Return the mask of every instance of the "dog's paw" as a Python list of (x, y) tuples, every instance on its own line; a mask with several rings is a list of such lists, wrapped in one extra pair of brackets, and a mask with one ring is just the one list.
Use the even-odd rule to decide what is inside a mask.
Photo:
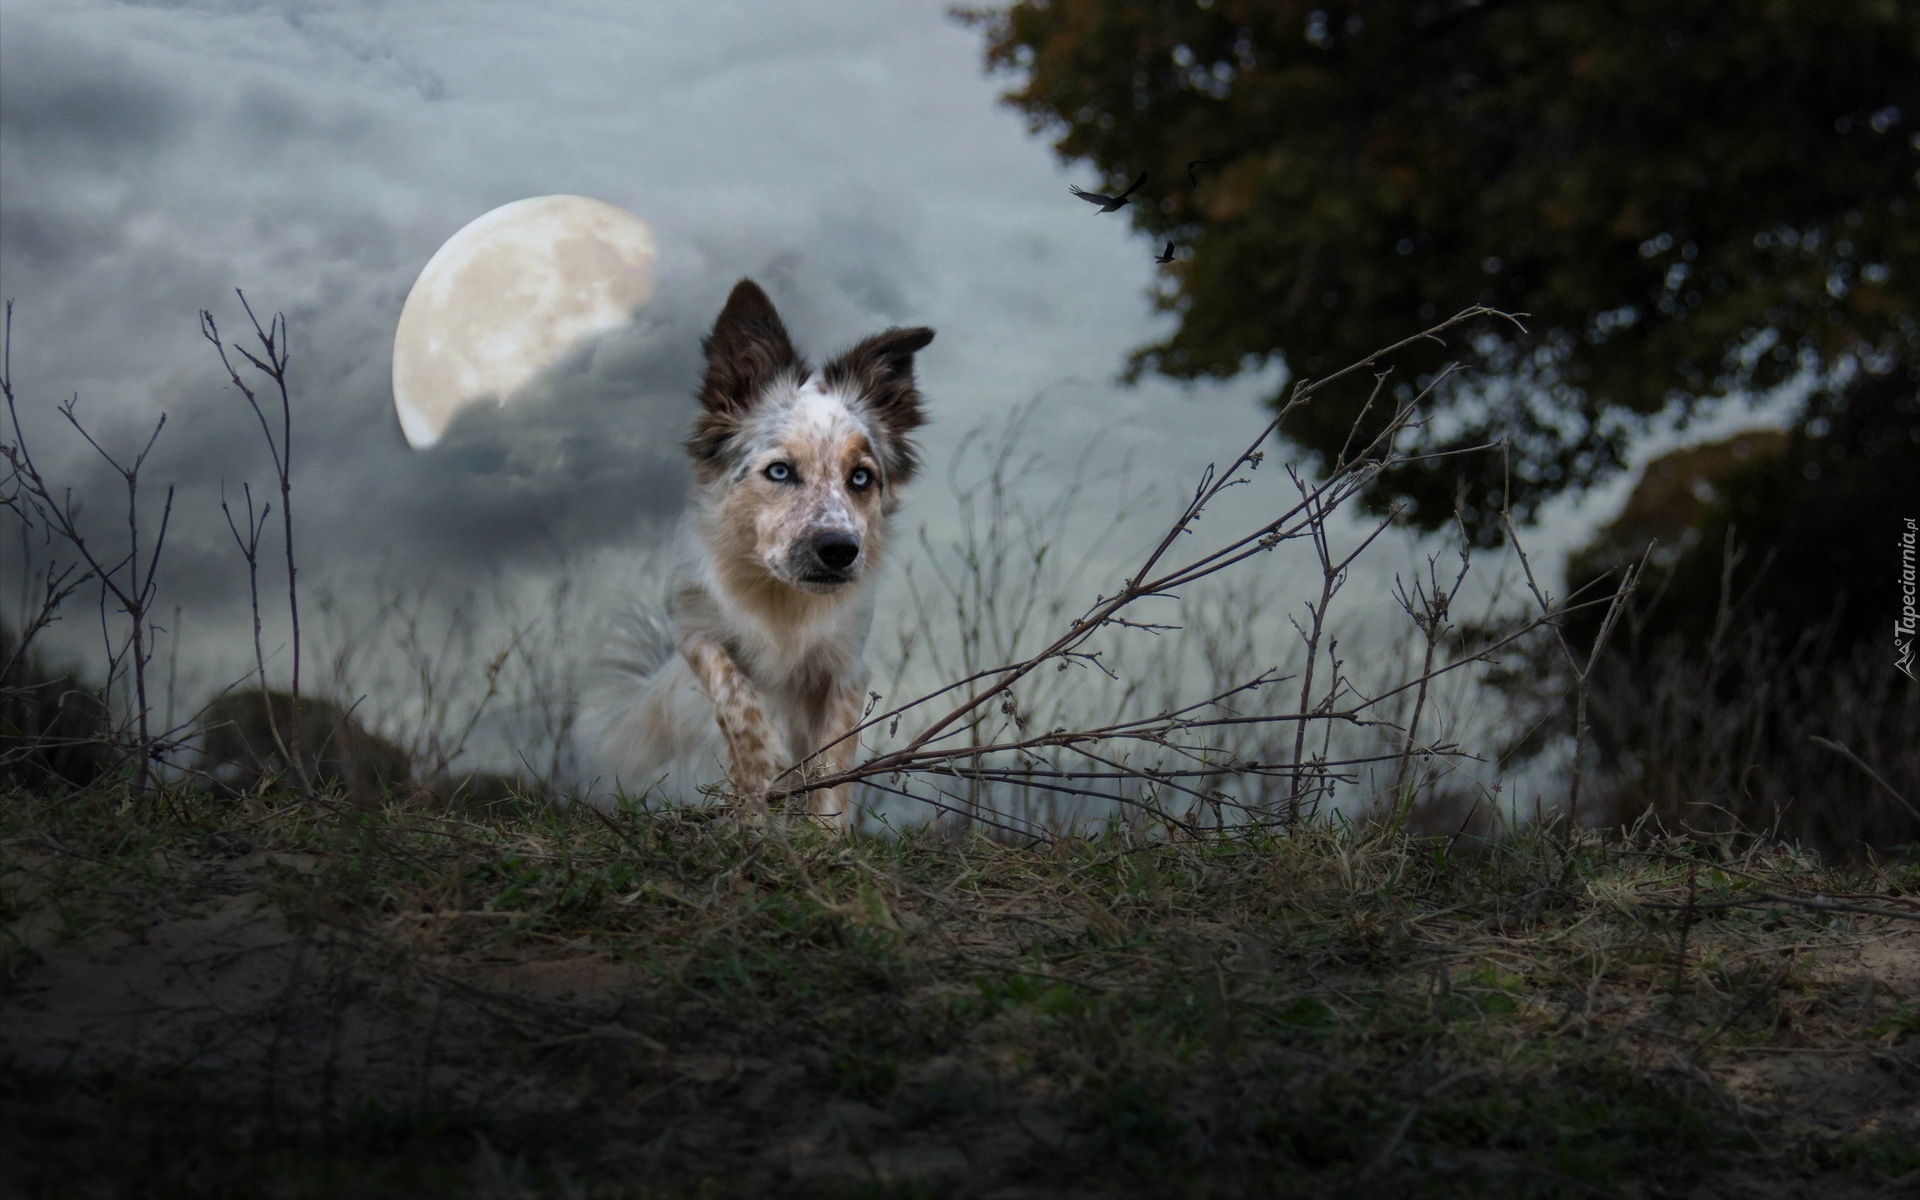
[(768, 823), (771, 813), (764, 789), (756, 791), (742, 789), (730, 779), (724, 779), (702, 787), (701, 791), (707, 802), (707, 809), (717, 826), (731, 828), (764, 828)]
[(747, 792), (733, 790), (726, 796), (725, 819), (729, 824), (748, 829), (764, 829), (772, 819), (772, 808), (765, 788)]

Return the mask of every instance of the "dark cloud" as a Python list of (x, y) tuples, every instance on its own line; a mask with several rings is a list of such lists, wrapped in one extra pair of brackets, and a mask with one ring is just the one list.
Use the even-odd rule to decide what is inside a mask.
[(9, 16), (0, 43), (0, 157), (5, 163), (4, 185), (0, 187), (0, 229), (9, 262), (49, 271), (63, 270), (82, 257), (111, 253), (126, 243), (127, 215), (138, 173), (170, 144), (177, 144), (187, 127), (182, 103), (166, 81), (125, 53), (52, 31), (30, 16)]
[(20, 161), (36, 166), (59, 160), (106, 169), (130, 156), (152, 153), (184, 129), (182, 104), (164, 79), (122, 51), (58, 33), (31, 16), (8, 16), (4, 39), (0, 37), (0, 110), (10, 153), (28, 156)]
[(649, 535), (681, 508), (690, 476), (680, 444), (691, 416), (702, 317), (691, 312), (646, 312), (632, 325), (598, 339), (532, 381), (509, 406), (479, 405), (458, 416), (442, 441), (426, 451), (408, 451), (392, 477), (406, 482), (383, 493), (373, 506), (406, 511), (399, 523), (424, 556), (443, 557), (447, 567), (531, 560), (552, 564), (567, 555)]

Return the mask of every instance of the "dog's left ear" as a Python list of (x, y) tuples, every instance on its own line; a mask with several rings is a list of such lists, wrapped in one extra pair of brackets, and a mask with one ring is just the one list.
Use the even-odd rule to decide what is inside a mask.
[(822, 383), (826, 388), (850, 393), (866, 406), (881, 427), (885, 444), (875, 449), (881, 455), (889, 482), (903, 483), (918, 470), (918, 457), (909, 435), (924, 423), (913, 372), (914, 355), (933, 341), (935, 334), (929, 327), (891, 329), (863, 340), (822, 368)]

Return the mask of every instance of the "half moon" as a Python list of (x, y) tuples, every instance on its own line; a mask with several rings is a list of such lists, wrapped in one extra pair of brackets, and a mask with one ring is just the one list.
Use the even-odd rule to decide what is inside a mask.
[(415, 450), (435, 445), (461, 410), (482, 402), (506, 405), (539, 374), (587, 340), (625, 324), (654, 294), (655, 242), (648, 224), (617, 206), (583, 196), (557, 195), (518, 200), (490, 211), (461, 228), (433, 255), (410, 290), (396, 329), (392, 368), (393, 399), (403, 434)]

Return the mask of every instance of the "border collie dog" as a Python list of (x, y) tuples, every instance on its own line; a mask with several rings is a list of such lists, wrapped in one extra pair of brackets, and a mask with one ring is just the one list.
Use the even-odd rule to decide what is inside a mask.
[[(796, 352), (770, 299), (751, 279), (737, 283), (704, 343), (706, 367), (689, 449), (696, 481), (675, 539), (673, 561), (659, 661), (633, 671), (619, 701), (600, 717), (599, 755), (620, 787), (642, 789), (670, 762), (695, 757), (719, 735), (728, 792), (750, 817), (765, 813), (769, 800), (797, 781), (786, 769), (822, 752), (827, 770), (844, 769), (858, 748), (850, 733), (864, 714), (869, 676), (862, 655), (874, 613), (873, 577), (887, 549), (890, 519), (919, 463), (910, 435), (923, 423), (913, 357), (935, 337), (930, 328), (891, 329), (863, 340), (815, 372)], [(840, 830), (850, 825), (850, 798), (843, 787), (808, 792), (810, 813)]]

